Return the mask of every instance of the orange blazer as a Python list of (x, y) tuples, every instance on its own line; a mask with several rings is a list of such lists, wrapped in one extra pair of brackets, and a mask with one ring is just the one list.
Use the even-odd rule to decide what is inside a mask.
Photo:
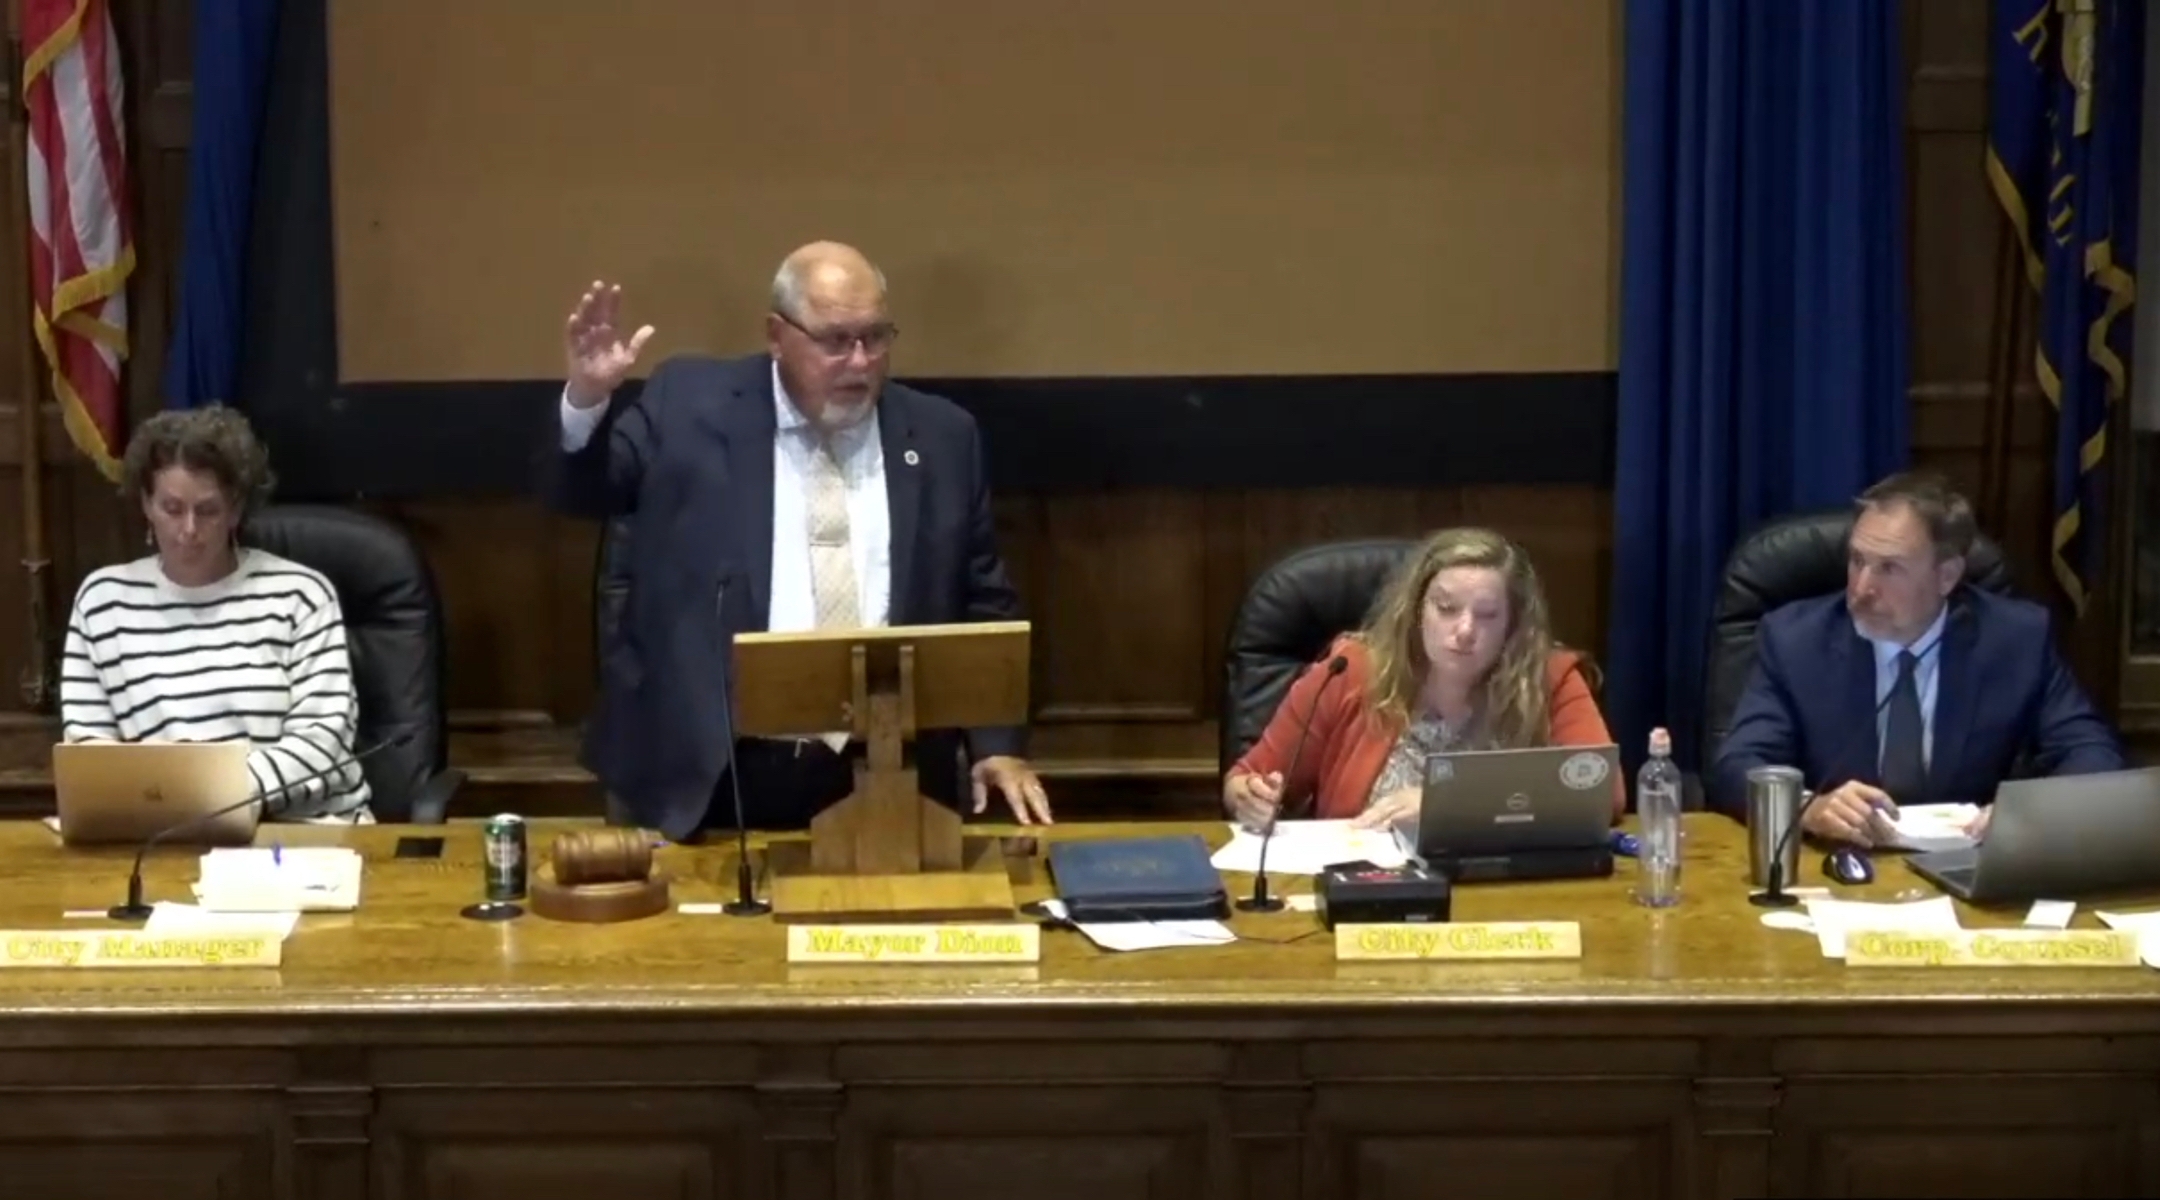
[[(1339, 637), (1325, 658), (1301, 672), (1259, 739), (1230, 770), (1260, 774), (1287, 770), (1308, 711), (1313, 719), (1294, 775), (1284, 777), (1285, 814), (1330, 819), (1353, 817), (1362, 811), (1399, 733), (1368, 707), (1365, 693), (1371, 671), (1370, 657), (1360, 642)], [(1548, 662), (1551, 745), (1612, 745), (1613, 739), (1583, 675), (1579, 654), (1556, 650)], [(1313, 709), (1315, 695), (1327, 681), (1326, 663), (1340, 653), (1348, 665)], [(1612, 810), (1616, 821), (1625, 813), (1626, 783), (1615, 773)], [(1306, 796), (1316, 796), (1311, 810), (1303, 807)]]

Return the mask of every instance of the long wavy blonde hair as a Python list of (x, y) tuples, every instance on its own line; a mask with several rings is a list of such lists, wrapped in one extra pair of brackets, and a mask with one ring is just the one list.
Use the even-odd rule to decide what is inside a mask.
[(1558, 644), (1552, 636), (1542, 585), (1526, 551), (1503, 535), (1485, 528), (1452, 528), (1438, 531), (1426, 539), (1387, 583), (1363, 629), (1353, 636), (1363, 645), (1372, 663), (1367, 699), (1374, 715), (1398, 730), (1409, 721), (1430, 667), (1422, 633), (1422, 616), (1431, 583), (1441, 571), (1458, 567), (1489, 568), (1503, 575), (1508, 598), (1508, 626), (1499, 656), (1472, 699), (1485, 739), (1498, 748), (1540, 747), (1551, 739), (1548, 662)]

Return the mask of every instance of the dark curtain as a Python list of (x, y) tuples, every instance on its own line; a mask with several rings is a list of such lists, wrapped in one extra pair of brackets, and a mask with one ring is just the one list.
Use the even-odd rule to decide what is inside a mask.
[(1900, 4), (1861, 0), (1629, 0), (1625, 14), (1622, 297), (1615, 502), (1615, 577), (1608, 650), (1608, 711), (1630, 765), (1640, 762), (1651, 727), (1671, 729), (1681, 767), (1696, 770), (1711, 749), (1697, 745), (1709, 610), (1728, 550), (1756, 524), (1786, 511), (1844, 503), (1875, 479), (1905, 464), (1910, 437)]
[(203, 0), (193, 6), (192, 125), (177, 314), (162, 389), (168, 408), (235, 402), (244, 328), (244, 286), (257, 158), (272, 54), (275, 46), (280, 0)]

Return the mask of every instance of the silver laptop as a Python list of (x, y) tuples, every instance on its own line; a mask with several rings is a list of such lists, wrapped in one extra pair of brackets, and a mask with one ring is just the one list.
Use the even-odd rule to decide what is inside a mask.
[(1617, 745), (1592, 747), (1575, 746), (1493, 751), (1471, 751), (1428, 755), (1419, 816), (1415, 822), (1399, 824), (1396, 831), (1406, 853), (1422, 858), (1476, 857), (1544, 850), (1571, 850), (1609, 845), (1615, 781), (1620, 769)]
[(2019, 902), (2097, 892), (2160, 887), (2160, 767), (2095, 774), (2009, 781), (1998, 788), (1987, 830), (1978, 846), (1907, 856), (1908, 868), (1955, 897), (1974, 903)]
[(57, 809), (57, 830), (67, 845), (134, 844), (191, 819), (201, 822), (172, 839), (178, 844), (247, 844), (257, 826), (259, 809), (250, 805), (212, 818), (207, 815), (252, 796), (256, 789), (247, 768), (251, 744), (240, 741), (212, 743), (61, 743), (54, 745), (52, 762)]

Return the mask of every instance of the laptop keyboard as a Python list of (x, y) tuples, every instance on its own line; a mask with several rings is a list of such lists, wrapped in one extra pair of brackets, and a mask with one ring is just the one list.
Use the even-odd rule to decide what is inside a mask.
[(1939, 851), (1924, 856), (1925, 863), (1932, 869), (1945, 874), (1961, 873), (1969, 875), (1978, 868), (1978, 852), (1976, 848)]
[(1978, 865), (1978, 848), (1964, 849), (1939, 851), (1921, 856), (1921, 860), (1944, 884), (1968, 890), (1976, 878)]

